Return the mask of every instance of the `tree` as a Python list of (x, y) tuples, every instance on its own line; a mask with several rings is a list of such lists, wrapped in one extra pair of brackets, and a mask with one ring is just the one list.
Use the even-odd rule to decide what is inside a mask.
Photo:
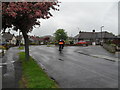
[(55, 38), (57, 41), (61, 39), (66, 40), (68, 38), (67, 33), (67, 31), (66, 33), (64, 29), (59, 29), (54, 33), (55, 37)]
[(14, 30), (18, 31), (18, 29), (21, 31), (25, 40), (25, 47), (26, 59), (29, 59), (29, 43), (28, 36), (28, 32), (31, 32), (36, 25), (39, 25), (40, 27), (40, 22), (38, 20), (39, 18), (46, 19), (50, 18), (52, 15), (49, 11), (51, 10), (49, 9), (57, 10), (59, 9), (55, 8), (55, 6), (59, 6), (58, 4), (59, 2), (57, 1), (53, 1), (55, 2), (2, 2), (2, 28), (4, 32), (6, 29), (7, 28), (14, 27)]

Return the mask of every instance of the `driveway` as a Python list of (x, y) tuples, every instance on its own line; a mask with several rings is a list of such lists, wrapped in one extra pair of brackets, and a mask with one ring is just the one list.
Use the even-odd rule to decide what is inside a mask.
[[(61, 54), (58, 50), (58, 47), (52, 46), (53, 47), (39, 46), (31, 46), (30, 49), (30, 53), (33, 58), (43, 67), (50, 77), (52, 77), (58, 83), (61, 88), (117, 88), (118, 86), (118, 61), (111, 61), (104, 58), (96, 57), (92, 56), (88, 55), (87, 54), (91, 54), (89, 53), (93, 52), (92, 55), (95, 53), (98, 55), (102, 55), (103, 53), (107, 53), (103, 55), (109, 57), (115, 57), (111, 55), (107, 55), (109, 54), (99, 46), (79, 47), (72, 47), (74, 46), (69, 47), (65, 47)], [(78, 51), (82, 51), (83, 52), (82, 54), (78, 52)], [(87, 47), (86, 51), (83, 51), (85, 47), (86, 49)], [(87, 50), (88, 48), (89, 50), (88, 52)], [(88, 53), (86, 54), (83, 54), (84, 53)], [(99, 53), (101, 52), (102, 54)]]

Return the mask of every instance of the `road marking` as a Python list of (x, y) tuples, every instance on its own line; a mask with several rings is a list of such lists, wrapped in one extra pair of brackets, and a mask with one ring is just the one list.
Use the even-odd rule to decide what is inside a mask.
[(7, 65), (7, 63), (0, 63), (0, 66), (5, 65)]
[(11, 61), (11, 63), (14, 63), (16, 61)]

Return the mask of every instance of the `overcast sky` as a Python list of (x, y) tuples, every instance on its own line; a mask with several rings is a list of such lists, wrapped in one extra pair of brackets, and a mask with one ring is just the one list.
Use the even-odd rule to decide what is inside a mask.
[(53, 34), (56, 30), (60, 28), (65, 30), (68, 34), (69, 36), (73, 36), (77, 35), (79, 31), (89, 31), (90, 33), (94, 28), (96, 32), (100, 31), (100, 27), (103, 25), (104, 26), (103, 31), (106, 31), (111, 32), (117, 35), (118, 33), (118, 0), (114, 0), (114, 3), (113, 0), (104, 0), (104, 2), (101, 2), (103, 0), (98, 0), (99, 2), (94, 2), (95, 0), (90, 1), (92, 2), (88, 2), (88, 0), (85, 0), (84, 2), (81, 0), (82, 1), (74, 0), (68, 0), (70, 1), (66, 0), (66, 2), (62, 0), (58, 0), (61, 1), (59, 9), (61, 10), (59, 11), (51, 11), (53, 15), (50, 19), (44, 20), (41, 19), (41, 26), (39, 28), (35, 28), (30, 35), (44, 36), (45, 35), (53, 35)]

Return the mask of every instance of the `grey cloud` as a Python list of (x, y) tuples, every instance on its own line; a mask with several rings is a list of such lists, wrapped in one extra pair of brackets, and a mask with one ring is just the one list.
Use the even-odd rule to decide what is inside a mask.
[[(79, 30), (89, 31), (92, 31), (94, 28), (96, 31), (100, 31), (100, 27), (103, 25), (105, 26), (104, 29), (105, 30), (110, 31), (108, 32), (113, 32), (114, 34), (118, 34), (118, 11), (117, 2), (62, 2), (60, 5), (60, 10), (59, 12), (55, 11), (51, 11), (53, 15), (53, 17), (47, 20), (40, 20), (41, 22), (41, 27), (37, 28), (36, 28), (32, 31), (31, 35), (38, 35), (40, 36), (53, 34), (58, 28), (62, 28), (66, 30), (69, 36), (73, 35), (74, 37), (77, 33), (78, 35)], [(78, 28), (79, 26), (79, 29)]]

